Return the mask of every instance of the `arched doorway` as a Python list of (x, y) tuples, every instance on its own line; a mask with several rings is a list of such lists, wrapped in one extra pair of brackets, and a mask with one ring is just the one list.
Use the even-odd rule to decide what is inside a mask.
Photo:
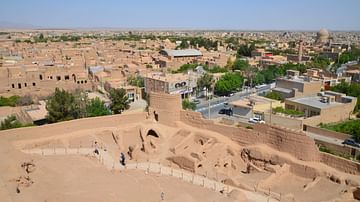
[(159, 135), (156, 133), (158, 132), (156, 132), (152, 129), (151, 129), (147, 132), (147, 136), (152, 136), (158, 138), (159, 138)]

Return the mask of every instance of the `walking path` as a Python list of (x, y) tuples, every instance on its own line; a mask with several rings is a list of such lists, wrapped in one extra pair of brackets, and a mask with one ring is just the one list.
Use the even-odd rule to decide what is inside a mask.
[(278, 193), (270, 192), (263, 190), (256, 190), (259, 192), (253, 192), (241, 189), (237, 187), (231, 186), (215, 180), (180, 169), (176, 169), (168, 166), (161, 165), (160, 163), (148, 162), (139, 162), (126, 164), (126, 166), (122, 166), (118, 160), (114, 160), (112, 156), (106, 151), (99, 149), (99, 155), (94, 154), (94, 148), (49, 148), (43, 149), (30, 149), (22, 150), (22, 152), (29, 154), (35, 154), (47, 156), (52, 155), (89, 155), (97, 158), (101, 164), (103, 164), (108, 170), (115, 171), (123, 171), (131, 169), (139, 170), (143, 170), (147, 173), (156, 173), (161, 175), (174, 177), (186, 182), (226, 194), (231, 192), (233, 190), (238, 190), (244, 193), (249, 200), (259, 202), (257, 201), (272, 202), (281, 201), (281, 197)]

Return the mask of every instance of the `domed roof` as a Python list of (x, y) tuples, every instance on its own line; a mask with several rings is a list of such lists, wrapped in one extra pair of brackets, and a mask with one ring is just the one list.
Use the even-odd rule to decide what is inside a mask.
[(320, 31), (318, 33), (319, 36), (324, 37), (328, 37), (329, 35), (329, 33), (327, 29), (322, 28), (321, 30), (320, 28)]

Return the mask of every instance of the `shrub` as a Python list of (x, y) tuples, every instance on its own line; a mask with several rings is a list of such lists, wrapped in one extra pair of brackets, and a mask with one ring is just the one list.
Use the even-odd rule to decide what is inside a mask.
[(10, 106), (15, 107), (17, 102), (18, 101), (20, 97), (18, 96), (4, 97), (0, 96), (0, 106)]
[(270, 99), (277, 100), (282, 100), (281, 97), (281, 95), (277, 92), (270, 92), (266, 94), (265, 97)]
[(285, 109), (282, 107), (275, 107), (277, 108), (273, 108), (273, 112), (278, 113), (280, 113), (293, 116), (304, 116), (304, 112), (299, 111), (290, 109)]
[(33, 104), (33, 101), (30, 95), (26, 95), (21, 97), (17, 100), (16, 105), (20, 106), (24, 106)]
[(195, 103), (190, 101), (191, 100), (185, 99), (182, 101), (182, 108), (185, 109), (195, 110), (196, 109), (196, 105)]

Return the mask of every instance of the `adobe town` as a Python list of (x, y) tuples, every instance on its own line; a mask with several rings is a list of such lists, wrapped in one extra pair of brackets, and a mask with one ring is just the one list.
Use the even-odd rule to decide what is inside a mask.
[(0, 8), (0, 202), (270, 202), (360, 202), (360, 23), (360, 0), (332, 1), (323, 0), (271, 1), (254, 0), (250, 1), (215, 0), (197, 1), (134, 0), (130, 1), (37, 1), (1, 0)]

